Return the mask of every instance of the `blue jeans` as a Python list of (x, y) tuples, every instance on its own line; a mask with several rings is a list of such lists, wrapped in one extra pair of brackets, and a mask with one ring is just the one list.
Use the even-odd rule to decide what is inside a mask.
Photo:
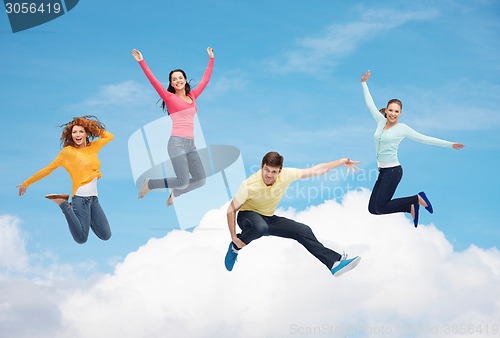
[(176, 197), (205, 185), (206, 180), (206, 176), (204, 168), (198, 153), (193, 139), (175, 136), (171, 136), (169, 140), (167, 150), (173, 166), (176, 177), (172, 177), (161, 179), (150, 179), (148, 185), (149, 189), (169, 188), (174, 190), (172, 192)]
[(369, 202), (368, 208), (370, 213), (379, 215), (382, 214), (387, 214), (401, 212), (410, 212), (412, 204), (418, 203), (418, 196), (416, 195), (407, 197), (392, 199), (392, 198), (403, 175), (403, 170), (401, 166), (394, 166), (396, 167), (384, 168), (379, 168), (379, 175), (372, 191)]
[(334, 251), (325, 247), (317, 240), (310, 227), (304, 224), (282, 217), (274, 215), (272, 216), (265, 216), (253, 211), (239, 211), (237, 218), (238, 224), (242, 231), (238, 236), (245, 244), (249, 244), (250, 242), (263, 236), (276, 236), (286, 238), (294, 239), (304, 246), (307, 250), (324, 264), (330, 270), (335, 262), (341, 259), (341, 255)]
[(104, 212), (99, 203), (97, 196), (84, 197), (80, 196), (73, 196), (72, 201), (72, 206), (66, 201), (59, 206), (65, 216), (68, 223), (69, 229), (74, 239), (77, 243), (82, 244), (86, 242), (88, 237), (89, 228), (102, 240), (108, 240), (111, 236), (111, 232), (108, 221)]

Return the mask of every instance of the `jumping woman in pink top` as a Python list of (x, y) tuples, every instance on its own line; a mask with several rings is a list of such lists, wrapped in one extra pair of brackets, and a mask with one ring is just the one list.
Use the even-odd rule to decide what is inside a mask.
[(196, 100), (210, 80), (214, 62), (214, 56), (213, 49), (208, 46), (207, 50), (209, 61), (203, 77), (197, 87), (191, 90), (190, 85), (186, 80), (186, 73), (180, 69), (172, 70), (169, 75), (169, 85), (166, 90), (156, 78), (147, 65), (140, 51), (133, 49), (132, 54), (136, 61), (138, 61), (146, 76), (163, 101), (162, 106), (172, 119), (173, 126), (167, 148), (176, 176), (163, 179), (145, 179), (139, 193), (139, 199), (143, 198), (151, 189), (170, 188), (171, 192), (167, 202), (167, 206), (171, 205), (176, 197), (203, 186), (206, 180), (206, 174), (194, 142), (194, 117), (197, 111)]

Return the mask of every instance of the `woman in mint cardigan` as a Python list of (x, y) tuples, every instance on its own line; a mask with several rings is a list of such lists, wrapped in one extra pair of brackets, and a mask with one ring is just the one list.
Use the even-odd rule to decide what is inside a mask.
[(397, 122), (402, 112), (402, 105), (401, 101), (397, 99), (393, 99), (388, 102), (387, 107), (380, 110), (377, 109), (371, 96), (366, 82), (370, 77), (370, 70), (362, 75), (361, 82), (366, 104), (377, 124), (377, 128), (375, 132), (374, 137), (376, 148), (376, 154), (379, 170), (379, 175), (372, 191), (368, 208), (370, 213), (379, 215), (400, 212), (406, 212), (411, 213), (416, 228), (418, 224), (419, 208), (420, 204), (431, 213), (433, 212), (432, 206), (424, 191), (412, 196), (392, 199), (395, 191), (402, 177), (403, 171), (398, 159), (398, 147), (400, 142), (406, 137), (419, 142), (426, 144), (451, 148), (456, 149), (461, 149), (465, 146), (461, 143), (451, 142), (424, 135), (417, 132), (405, 124)]

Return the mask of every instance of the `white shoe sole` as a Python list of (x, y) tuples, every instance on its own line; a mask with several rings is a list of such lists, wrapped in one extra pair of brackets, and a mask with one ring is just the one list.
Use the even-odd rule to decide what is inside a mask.
[(338, 277), (345, 273), (350, 271), (356, 267), (359, 263), (361, 259), (361, 257), (358, 257), (355, 259), (349, 264), (340, 270), (336, 272), (333, 276), (336, 277)]

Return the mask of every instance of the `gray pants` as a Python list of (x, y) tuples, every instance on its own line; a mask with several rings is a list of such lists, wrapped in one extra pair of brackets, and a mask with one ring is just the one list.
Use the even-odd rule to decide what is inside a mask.
[(153, 189), (168, 188), (173, 189), (172, 193), (176, 197), (205, 185), (206, 180), (206, 176), (204, 168), (198, 153), (193, 139), (175, 136), (171, 136), (169, 140), (167, 150), (173, 166), (176, 177), (172, 177), (161, 179), (150, 179), (148, 185), (149, 189)]

